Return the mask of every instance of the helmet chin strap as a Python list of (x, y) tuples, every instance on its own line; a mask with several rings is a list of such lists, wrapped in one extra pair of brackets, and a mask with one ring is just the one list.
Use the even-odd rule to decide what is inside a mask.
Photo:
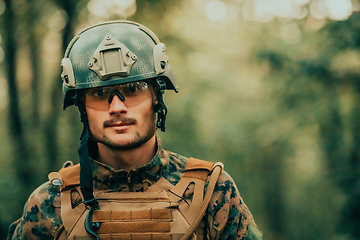
[(93, 185), (92, 180), (93, 180), (91, 167), (89, 159), (89, 147), (94, 147), (89, 145), (94, 145), (94, 142), (90, 140), (89, 128), (89, 124), (84, 104), (78, 105), (81, 115), (81, 121), (84, 125), (83, 132), (81, 136), (81, 144), (78, 150), (80, 161), (80, 167), (81, 165), (80, 174), (80, 188), (84, 198), (84, 202), (87, 206), (91, 206), (97, 202), (93, 195)]
[(84, 204), (90, 208), (89, 212), (88, 212), (84, 222), (86, 231), (93, 236), (98, 240), (99, 238), (92, 229), (99, 226), (95, 223), (91, 223), (91, 216), (93, 211), (99, 209), (99, 205), (93, 194), (93, 180), (92, 171), (91, 167), (90, 162), (89, 150), (97, 149), (96, 143), (90, 139), (90, 132), (88, 118), (86, 112), (85, 106), (82, 102), (78, 106), (81, 116), (81, 121), (84, 125), (83, 132), (81, 136), (81, 144), (78, 150), (80, 161), (80, 189), (82, 193), (84, 200)]
[(166, 88), (166, 84), (164, 81), (164, 80), (158, 78), (156, 81), (158, 88), (156, 95), (158, 103), (155, 106), (155, 111), (157, 112), (158, 116), (157, 123), (157, 127), (161, 129), (162, 132), (165, 132), (165, 123), (167, 112), (167, 108), (163, 100), (163, 95)]

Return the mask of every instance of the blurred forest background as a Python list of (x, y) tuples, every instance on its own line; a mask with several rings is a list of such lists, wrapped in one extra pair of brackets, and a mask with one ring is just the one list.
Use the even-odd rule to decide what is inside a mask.
[(179, 94), (166, 92), (165, 101), (169, 110), (166, 133), (159, 133), (165, 149), (207, 160), (224, 162), (226, 171), (231, 174), (266, 239), (360, 239), (360, 4), (357, 0), (92, 0), (0, 0), (0, 234), (0, 239), (4, 239), (9, 224), (21, 216), (24, 203), (31, 192), (47, 179), (48, 173), (59, 169), (66, 160), (77, 162), (77, 150), (82, 127), (77, 109), (72, 107), (62, 112), (60, 64), (64, 50), (73, 35), (87, 26), (107, 20), (126, 19), (140, 22), (153, 30), (165, 44), (180, 90)]

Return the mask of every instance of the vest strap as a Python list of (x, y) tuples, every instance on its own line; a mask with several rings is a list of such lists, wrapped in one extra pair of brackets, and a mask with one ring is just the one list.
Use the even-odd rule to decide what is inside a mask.
[[(86, 214), (85, 215), (87, 209), (84, 204), (80, 204), (80, 205), (74, 208), (73, 209), (72, 202), (72, 194), (73, 189), (69, 189), (61, 192), (61, 211), (62, 221), (65, 229), (67, 233), (74, 232), (72, 231), (76, 225), (79, 221), (84, 221)], [(77, 190), (80, 194), (80, 186), (77, 186), (75, 190), (76, 192)]]
[[(190, 225), (193, 224), (196, 217), (199, 213), (200, 208), (204, 203), (204, 188), (206, 180), (212, 169), (213, 169), (214, 163), (201, 160), (193, 158), (189, 158), (184, 170), (184, 174), (182, 176), (180, 180), (171, 191), (175, 195), (172, 196), (172, 200), (180, 202), (179, 207), (181, 211), (185, 216)], [(194, 192), (192, 201), (190, 205), (184, 201), (181, 202), (180, 203), (181, 198), (190, 184), (194, 184)]]
[(184, 240), (188, 239), (195, 230), (205, 213), (211, 198), (213, 192), (217, 181), (221, 173), (223, 168), (223, 163), (219, 162), (215, 164), (210, 178), (205, 197), (204, 198), (203, 202), (196, 216), (193, 221), (193, 222), (188, 230), (183, 236), (180, 240)]

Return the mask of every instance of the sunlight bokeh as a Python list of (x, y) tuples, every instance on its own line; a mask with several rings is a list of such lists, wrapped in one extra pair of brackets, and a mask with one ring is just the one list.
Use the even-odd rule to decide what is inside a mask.
[(87, 5), (87, 7), (90, 13), (96, 16), (101, 17), (107, 17), (111, 14), (117, 14), (124, 17), (125, 18), (127, 18), (135, 14), (136, 10), (136, 1), (134, 0), (91, 0)]
[(354, 6), (350, 0), (315, 0), (310, 2), (310, 0), (247, 0), (239, 2), (235, 2), (231, 3), (218, 0), (201, 1), (197, 0), (198, 1), (192, 0), (198, 5), (204, 5), (204, 11), (206, 16), (213, 21), (222, 21), (226, 19), (226, 15), (231, 11), (228, 11), (229, 7), (235, 5), (236, 12), (241, 12), (245, 20), (252, 21), (256, 21), (264, 23), (272, 21), (276, 18), (281, 19), (303, 19), (310, 12), (312, 16), (318, 19), (322, 19), (327, 18), (335, 20), (345, 20), (352, 14)]

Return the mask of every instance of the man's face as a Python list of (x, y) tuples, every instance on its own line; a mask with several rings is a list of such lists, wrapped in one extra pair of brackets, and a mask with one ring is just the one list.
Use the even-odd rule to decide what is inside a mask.
[(95, 88), (87, 90), (85, 94), (85, 104), (89, 122), (91, 137), (96, 141), (110, 148), (118, 150), (126, 150), (140, 147), (155, 135), (156, 129), (156, 115), (154, 111), (155, 99), (152, 86), (142, 82), (119, 85), (109, 87)]

